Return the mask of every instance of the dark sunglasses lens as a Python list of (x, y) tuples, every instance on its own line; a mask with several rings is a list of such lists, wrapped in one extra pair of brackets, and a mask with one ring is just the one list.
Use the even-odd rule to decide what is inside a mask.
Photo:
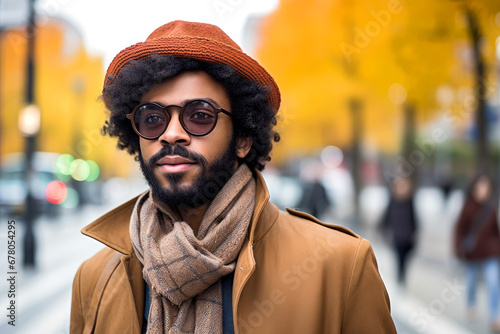
[(217, 118), (217, 113), (212, 105), (205, 101), (200, 100), (196, 100), (188, 103), (184, 106), (183, 116), (183, 122), (186, 128), (192, 133), (197, 135), (201, 135), (205, 134), (209, 132), (214, 128)]
[(169, 117), (164, 111), (157, 106), (153, 105), (145, 105), (137, 109), (135, 115), (134, 120), (136, 128), (141, 135), (148, 138), (156, 138), (160, 136), (165, 130), (168, 124), (169, 120), (167, 117)]

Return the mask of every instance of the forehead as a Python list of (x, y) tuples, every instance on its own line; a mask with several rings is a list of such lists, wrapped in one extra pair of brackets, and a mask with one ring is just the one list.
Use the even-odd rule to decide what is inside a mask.
[(185, 101), (198, 98), (208, 98), (213, 100), (218, 103), (221, 107), (226, 108), (230, 107), (229, 97), (224, 87), (217, 81), (205, 72), (201, 71), (184, 72), (152, 87), (153, 88), (143, 95), (140, 103), (149, 102), (159, 102), (165, 104), (180, 104)]

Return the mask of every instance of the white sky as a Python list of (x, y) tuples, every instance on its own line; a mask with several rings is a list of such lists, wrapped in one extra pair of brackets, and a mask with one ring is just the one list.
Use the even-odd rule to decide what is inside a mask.
[(262, 15), (270, 12), (275, 9), (279, 0), (137, 0), (37, 0), (37, 13), (41, 19), (48, 16), (57, 16), (67, 19), (83, 34), (84, 43), (91, 54), (103, 54), (106, 68), (117, 53), (126, 47), (146, 39), (151, 32), (158, 27), (170, 21), (178, 19), (211, 23), (220, 27), (241, 46), (244, 26), (249, 15)]

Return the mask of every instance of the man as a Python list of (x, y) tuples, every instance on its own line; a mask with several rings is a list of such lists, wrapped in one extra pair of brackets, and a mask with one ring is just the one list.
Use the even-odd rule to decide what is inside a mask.
[(103, 91), (103, 99), (110, 113), (103, 132), (118, 137), (118, 146), (136, 156), (151, 190), (108, 213), (84, 229), (83, 233), (105, 244), (106, 248), (84, 263), (77, 272), (74, 282), (70, 333), (361, 333), (395, 333), (386, 290), (378, 272), (375, 258), (368, 242), (343, 227), (327, 225), (306, 214), (291, 210), (282, 213), (269, 200), (269, 195), (260, 173), (269, 157), (273, 142), (280, 139), (273, 129), (280, 102), (280, 93), (272, 77), (217, 27), (206, 24), (175, 21), (158, 28), (147, 39), (120, 52), (109, 66)]

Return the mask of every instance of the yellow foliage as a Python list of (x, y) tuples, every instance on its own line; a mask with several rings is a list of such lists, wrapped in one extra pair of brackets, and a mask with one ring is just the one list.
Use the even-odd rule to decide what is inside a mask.
[[(421, 124), (434, 120), (442, 110), (436, 99), (436, 89), (446, 84), (457, 92), (464, 87), (473, 87), (474, 81), (467, 24), (464, 18), (464, 5), (472, 2), (424, 0), (420, 1), (386, 0), (361, 1), (357, 0), (318, 1), (282, 0), (276, 11), (263, 20), (260, 31), (261, 40), (257, 50), (257, 57), (275, 78), (282, 92), (283, 106), (280, 111), (283, 124), (279, 127), (282, 137), (282, 144), (276, 145), (275, 160), (280, 161), (288, 156), (315, 151), (327, 145), (347, 147), (351, 144), (351, 113), (348, 102), (353, 99), (360, 101), (362, 105), (364, 140), (369, 142), (369, 146), (393, 152), (399, 149), (403, 122), (403, 106), (389, 99), (389, 89), (394, 84), (402, 85), (406, 91), (405, 103), (411, 103), (417, 108), (417, 121)], [(483, 55), (490, 69), (495, 65), (495, 41), (500, 32), (495, 16), (500, 10), (500, 2), (492, 0), (474, 1), (471, 8), (478, 18), (485, 38)], [(494, 82), (493, 71), (489, 71), (488, 82)]]
[[(78, 158), (95, 160), (100, 166), (103, 176), (127, 176), (133, 165), (132, 159), (116, 149), (116, 140), (104, 137), (99, 133), (105, 119), (104, 106), (99, 100), (104, 76), (103, 66), (101, 57), (92, 57), (85, 50), (81, 37), (76, 30), (64, 21), (51, 21), (46, 24), (37, 26), (36, 33), (35, 62), (35, 103), (41, 109), (41, 127), (37, 142), (37, 150), (61, 153), (68, 153)], [(21, 29), (14, 29), (2, 33), (0, 41), (0, 68), (1, 78), (0, 85), (1, 131), (0, 150), (1, 154), (24, 151), (25, 140), (18, 128), (19, 113), (25, 105), (26, 56), (27, 44), (26, 33)]]

